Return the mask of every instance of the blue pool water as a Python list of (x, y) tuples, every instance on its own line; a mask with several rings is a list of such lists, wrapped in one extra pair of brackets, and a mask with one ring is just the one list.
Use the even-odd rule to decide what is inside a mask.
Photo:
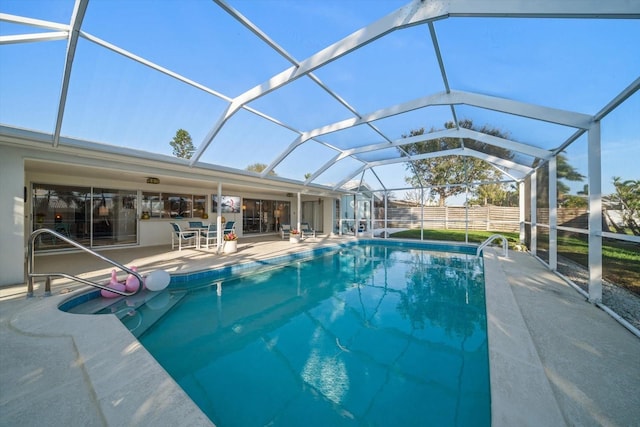
[(305, 261), (295, 261), (285, 267), (223, 281), (221, 290), (213, 283), (192, 283), (173, 308), (138, 338), (142, 343), (217, 426), (490, 426), (490, 394), (483, 269), (480, 258), (470, 255), (426, 251), (400, 247), (368, 245), (350, 247)]

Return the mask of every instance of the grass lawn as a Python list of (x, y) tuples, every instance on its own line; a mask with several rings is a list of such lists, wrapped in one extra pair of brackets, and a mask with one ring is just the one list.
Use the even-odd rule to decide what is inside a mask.
[[(637, 244), (609, 239), (603, 239), (603, 278), (624, 287), (634, 293), (640, 296), (640, 246)], [(564, 236), (558, 235), (558, 254), (570, 259), (584, 266), (588, 266), (588, 245), (586, 236)]]
[[(439, 240), (463, 242), (465, 241), (465, 230), (432, 230), (424, 229), (424, 240)], [(481, 243), (493, 234), (500, 234), (506, 237), (511, 249), (519, 240), (519, 233), (515, 233), (484, 231), (469, 231), (469, 243)], [(401, 238), (420, 239), (420, 229), (411, 229), (390, 234), (390, 237)], [(495, 243), (500, 243), (500, 241), (496, 239)]]
[[(640, 296), (640, 245), (632, 243), (603, 238), (603, 278), (623, 287)], [(565, 236), (558, 234), (558, 254), (584, 266), (588, 265), (588, 245), (586, 236)], [(430, 230), (424, 229), (424, 240), (439, 240), (465, 242), (465, 230)], [(469, 231), (469, 243), (480, 243), (496, 232), (488, 231)], [(391, 234), (391, 237), (415, 239), (420, 239), (420, 229), (412, 229)], [(508, 239), (510, 249), (519, 242), (519, 233), (509, 233), (499, 232)]]

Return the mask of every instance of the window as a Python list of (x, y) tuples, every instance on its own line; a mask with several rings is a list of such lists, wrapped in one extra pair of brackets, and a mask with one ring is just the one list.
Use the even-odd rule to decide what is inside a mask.
[(156, 193), (144, 192), (142, 198), (142, 214), (147, 213), (150, 218), (202, 218), (206, 211), (206, 196), (202, 195), (163, 193)]
[(290, 203), (281, 201), (252, 199), (244, 199), (242, 208), (243, 212), (243, 232), (246, 234), (272, 232), (277, 232), (281, 224), (290, 224)]
[[(137, 191), (100, 188), (65, 186), (49, 184), (32, 184), (32, 230), (48, 228), (76, 241), (82, 245), (91, 247), (120, 244), (133, 244), (137, 242)], [(42, 234), (35, 240), (35, 250), (61, 249), (71, 247), (67, 242), (48, 234)]]

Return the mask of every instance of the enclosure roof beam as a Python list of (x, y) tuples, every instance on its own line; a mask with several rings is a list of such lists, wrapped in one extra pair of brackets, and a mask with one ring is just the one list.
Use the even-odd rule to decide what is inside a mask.
[(367, 163), (358, 169), (357, 171), (336, 184), (333, 188), (334, 191), (339, 188), (359, 173), (365, 170), (378, 166), (414, 161), (451, 155), (464, 155), (464, 148), (457, 148), (457, 149), (437, 151), (436, 152), (426, 153), (409, 157), (401, 157), (376, 161)]
[(468, 148), (463, 148), (464, 152), (463, 155), (465, 155), (483, 160), (491, 164), (502, 166), (506, 168), (511, 169), (518, 170), (525, 173), (529, 173), (533, 168), (514, 162), (510, 160), (504, 159)]
[[(222, 0), (213, 0), (238, 19), (253, 32), (267, 42), (272, 48), (292, 61), (293, 65), (258, 85), (237, 96), (212, 128), (192, 158), (192, 166), (199, 159), (229, 118), (245, 105), (304, 76), (396, 30), (427, 23), (453, 16), (476, 17), (531, 17), (630, 18), (640, 14), (640, 5), (630, 6), (628, 0), (611, 0), (607, 2), (596, 0), (586, 0), (579, 2), (559, 2), (555, 0), (541, 0), (534, 2), (508, 2), (492, 0), (433, 0), (428, 2), (415, 0), (384, 17), (368, 25), (301, 61), (297, 62), (272, 41), (263, 37), (263, 33), (247, 19), (239, 15)], [(409, 103), (383, 110), (377, 118), (387, 117), (396, 114), (429, 105), (450, 105), (464, 104), (583, 129), (588, 127), (592, 117), (569, 112), (475, 94), (451, 93), (448, 88), (443, 100), (419, 105)], [(362, 124), (370, 126), (375, 116), (361, 117), (350, 107), (355, 117), (342, 124), (344, 128)], [(321, 84), (324, 90), (346, 105), (333, 91)], [(341, 129), (339, 127), (323, 129), (324, 133)], [(318, 135), (311, 134), (309, 140)]]
[(450, 93), (440, 92), (404, 103), (381, 109), (365, 115), (361, 118), (352, 118), (330, 124), (307, 132), (310, 138), (342, 130), (368, 122), (382, 119), (426, 107), (462, 104), (548, 122), (576, 128), (587, 129), (592, 121), (592, 116), (563, 110), (530, 104), (512, 100), (474, 93), (458, 91), (451, 91)]
[(63, 24), (32, 18), (25, 17), (9, 14), (4, 13), (0, 13), (0, 22), (5, 22), (22, 25), (52, 30), (64, 31), (69, 32), (69, 24)]
[[(311, 182), (337, 162), (351, 156), (357, 158), (356, 154), (371, 152), (388, 148), (443, 138), (467, 138), (472, 139), (492, 145), (540, 158), (547, 159), (552, 155), (552, 152), (525, 144), (497, 137), (480, 132), (464, 128), (452, 128), (411, 137), (398, 139), (390, 143), (380, 143), (343, 150), (320, 167), (305, 183)], [(292, 149), (300, 145), (303, 141), (297, 140), (297, 142), (291, 145)], [(406, 161), (410, 159), (415, 160), (414, 156), (405, 157), (398, 157)], [(444, 155), (450, 150), (438, 151)], [(511, 162), (512, 165), (520, 165), (515, 162)], [(510, 168), (517, 169), (517, 166), (511, 166)], [(527, 171), (531, 169), (527, 167)]]
[(551, 151), (511, 140), (494, 136), (470, 129), (462, 128), (452, 128), (395, 140), (391, 144), (387, 143), (380, 143), (368, 145), (342, 151), (341, 158), (361, 153), (370, 152), (385, 149), (390, 147), (399, 146), (443, 138), (463, 138), (472, 139), (484, 143), (516, 152), (522, 153), (534, 157), (546, 159), (553, 155)]
[(64, 40), (68, 38), (68, 31), (58, 31), (54, 32), (48, 32), (27, 34), (4, 36), (0, 36), (0, 45), (35, 42)]
[(76, 0), (69, 28), (67, 47), (59, 103), (53, 139), (53, 146), (57, 147), (59, 143), (60, 135), (67, 97), (72, 67), (75, 55), (79, 34), (89, 0)]

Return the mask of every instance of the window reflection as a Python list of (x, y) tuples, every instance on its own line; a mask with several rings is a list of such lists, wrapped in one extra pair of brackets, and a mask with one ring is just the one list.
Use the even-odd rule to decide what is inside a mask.
[[(137, 242), (137, 192), (129, 190), (121, 190), (102, 188), (76, 187), (46, 184), (33, 184), (32, 193), (32, 230), (47, 228), (53, 230), (86, 246), (98, 246), (120, 244), (131, 244)], [(59, 239), (45, 233), (35, 240), (35, 250), (46, 250), (67, 248), (72, 246)]]

